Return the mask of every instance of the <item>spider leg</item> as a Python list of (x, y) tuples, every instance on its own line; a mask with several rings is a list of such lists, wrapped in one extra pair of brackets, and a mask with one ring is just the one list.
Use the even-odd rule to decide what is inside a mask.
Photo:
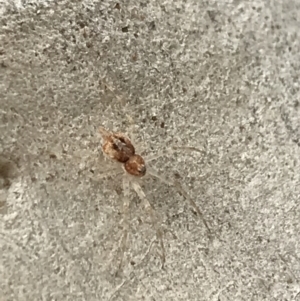
[(179, 151), (183, 151), (182, 150), (189, 152), (195, 152), (193, 151), (199, 152), (205, 154), (205, 152), (204, 151), (199, 149), (195, 147), (190, 147), (186, 146), (180, 147), (174, 147), (174, 146), (170, 148), (163, 151), (160, 151), (159, 153), (152, 155), (146, 157), (146, 161), (149, 162), (153, 161), (165, 156), (169, 156)]
[(95, 176), (90, 176), (91, 179), (95, 181), (97, 181), (108, 177), (115, 176), (119, 175), (119, 174), (123, 173), (123, 171), (117, 168), (112, 168), (114, 169), (111, 169), (104, 171), (99, 174)]
[(153, 168), (149, 167), (147, 167), (147, 169), (148, 173), (154, 177), (155, 177), (162, 181), (162, 182), (168, 184), (166, 185), (174, 186), (180, 194), (184, 196), (185, 199), (187, 199), (190, 205), (191, 206), (192, 206), (197, 213), (200, 218), (207, 229), (208, 233), (211, 234), (211, 231), (205, 219), (203, 214), (198, 207), (195, 202), (182, 187), (180, 183), (177, 181), (176, 180), (173, 182), (170, 181), (164, 177), (160, 176)]
[(104, 85), (113, 95), (121, 104), (123, 106), (125, 106), (125, 103), (124, 98), (121, 97), (117, 95), (113, 88), (109, 85), (103, 81), (102, 82)]
[(211, 232), (211, 231), (205, 219), (203, 214), (198, 207), (195, 202), (182, 187), (180, 183), (178, 183), (180, 182), (175, 180), (174, 182), (174, 186), (177, 188), (178, 192), (186, 198), (191, 206), (194, 208), (198, 215), (201, 219), (203, 223), (207, 229), (207, 230), (210, 236)]
[(144, 204), (146, 210), (149, 212), (152, 224), (156, 232), (156, 235), (161, 247), (162, 252), (161, 257), (162, 264), (162, 268), (164, 268), (165, 258), (165, 250), (163, 240), (163, 235), (160, 225), (159, 227), (159, 222), (154, 210), (141, 187), (138, 183), (133, 181), (134, 182), (131, 182), (133, 188), (137, 194)]
[(111, 132), (107, 130), (102, 126), (99, 127), (99, 132), (101, 135), (102, 139), (104, 139), (104, 140), (111, 135)]
[(130, 192), (130, 187), (129, 180), (125, 175), (122, 182), (123, 186), (124, 199), (123, 204), (123, 218), (121, 223), (123, 227), (123, 233), (120, 244), (120, 250), (121, 254), (120, 255), (120, 259), (119, 270), (121, 270), (123, 263), (124, 256), (127, 246), (128, 231), (129, 227), (129, 222), (128, 217), (129, 213), (128, 213), (130, 205), (130, 200), (129, 196)]

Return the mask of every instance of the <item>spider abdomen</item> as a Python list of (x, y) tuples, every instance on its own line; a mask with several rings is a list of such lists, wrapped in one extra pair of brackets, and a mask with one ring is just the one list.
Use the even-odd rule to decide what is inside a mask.
[(132, 175), (140, 177), (144, 176), (146, 173), (146, 165), (144, 159), (139, 155), (133, 155), (125, 162), (124, 167), (127, 172)]

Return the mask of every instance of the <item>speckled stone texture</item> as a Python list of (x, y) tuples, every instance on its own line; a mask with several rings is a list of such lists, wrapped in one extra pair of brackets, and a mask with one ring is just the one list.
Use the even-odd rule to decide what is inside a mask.
[[(0, 39), (0, 301), (21, 300), (101, 300), (105, 301), (170, 300), (175, 301), (300, 300), (300, 181), (299, 177), (300, 139), (299, 67), (300, 63), (300, 3), (296, 0), (257, 1), (147, 0), (101, 1), (30, 1), (6, 4), (1, 1)], [(124, 200), (121, 177), (99, 179), (112, 165), (102, 157), (98, 130), (100, 125), (119, 131), (127, 132), (143, 155), (166, 154), (153, 162), (153, 167), (164, 177), (177, 180), (201, 209), (213, 232), (211, 240), (201, 220), (175, 188), (149, 177), (140, 183), (161, 221), (166, 251), (166, 266), (161, 270), (160, 247), (148, 215), (136, 194), (131, 191), (130, 234), (123, 269), (119, 270), (119, 246), (122, 235), (122, 205)], [(201, 152), (180, 149), (174, 154), (168, 151), (177, 146), (197, 147)]]

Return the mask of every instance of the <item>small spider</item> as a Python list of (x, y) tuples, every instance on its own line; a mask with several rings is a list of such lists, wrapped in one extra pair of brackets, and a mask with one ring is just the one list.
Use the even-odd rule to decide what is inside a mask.
[[(152, 168), (146, 164), (142, 156), (136, 154), (135, 149), (130, 139), (120, 132), (112, 132), (102, 127), (98, 128), (102, 138), (102, 150), (105, 156), (111, 160), (119, 163), (117, 166), (101, 176), (102, 178), (122, 173), (118, 167), (122, 167), (125, 172), (123, 178), (124, 201), (123, 206), (123, 229), (124, 233), (121, 242), (121, 259), (120, 268), (122, 265), (123, 257), (126, 249), (129, 224), (128, 221), (128, 211), (130, 204), (129, 195), (131, 186), (133, 189), (144, 204), (145, 208), (149, 213), (154, 228), (162, 250), (161, 259), (163, 268), (165, 261), (165, 251), (162, 231), (160, 227), (155, 213), (142, 188), (139, 183), (138, 179), (146, 176), (147, 174), (156, 178), (169, 185), (175, 186), (179, 192), (188, 200), (190, 204), (201, 218), (209, 233), (211, 232), (201, 212), (195, 203), (183, 189), (179, 183), (175, 181), (174, 183), (162, 177)], [(149, 162), (165, 155), (161, 154), (148, 159)], [(184, 147), (184, 149), (188, 149), (192, 151), (200, 151), (194, 148)], [(181, 148), (177, 148), (173, 150), (180, 149)]]

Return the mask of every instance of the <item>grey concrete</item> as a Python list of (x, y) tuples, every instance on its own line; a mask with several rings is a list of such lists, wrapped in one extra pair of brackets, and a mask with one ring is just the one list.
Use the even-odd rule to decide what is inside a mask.
[[(299, 203), (300, 127), (299, 85), (300, 59), (300, 3), (296, 0), (256, 1), (146, 1), (126, 0), (117, 2), (59, 1), (55, 4), (37, 4), (33, 1), (23, 7), (3, 6), (0, 24), (0, 187), (0, 300), (222, 300), (300, 300), (300, 207)], [(101, 124), (115, 130), (128, 132), (144, 155), (166, 152), (165, 156), (152, 163), (165, 178), (176, 178), (201, 209), (213, 232), (211, 240), (202, 222), (176, 188), (150, 178), (142, 182), (143, 189), (162, 222), (166, 252), (165, 269), (161, 269), (160, 248), (148, 216), (137, 196), (132, 192), (130, 214), (130, 236), (123, 269), (118, 271), (123, 195), (121, 178), (98, 179), (112, 165), (101, 156), (98, 129)], [(173, 155), (167, 152), (172, 147), (186, 145), (199, 148), (202, 152), (180, 151)]]

